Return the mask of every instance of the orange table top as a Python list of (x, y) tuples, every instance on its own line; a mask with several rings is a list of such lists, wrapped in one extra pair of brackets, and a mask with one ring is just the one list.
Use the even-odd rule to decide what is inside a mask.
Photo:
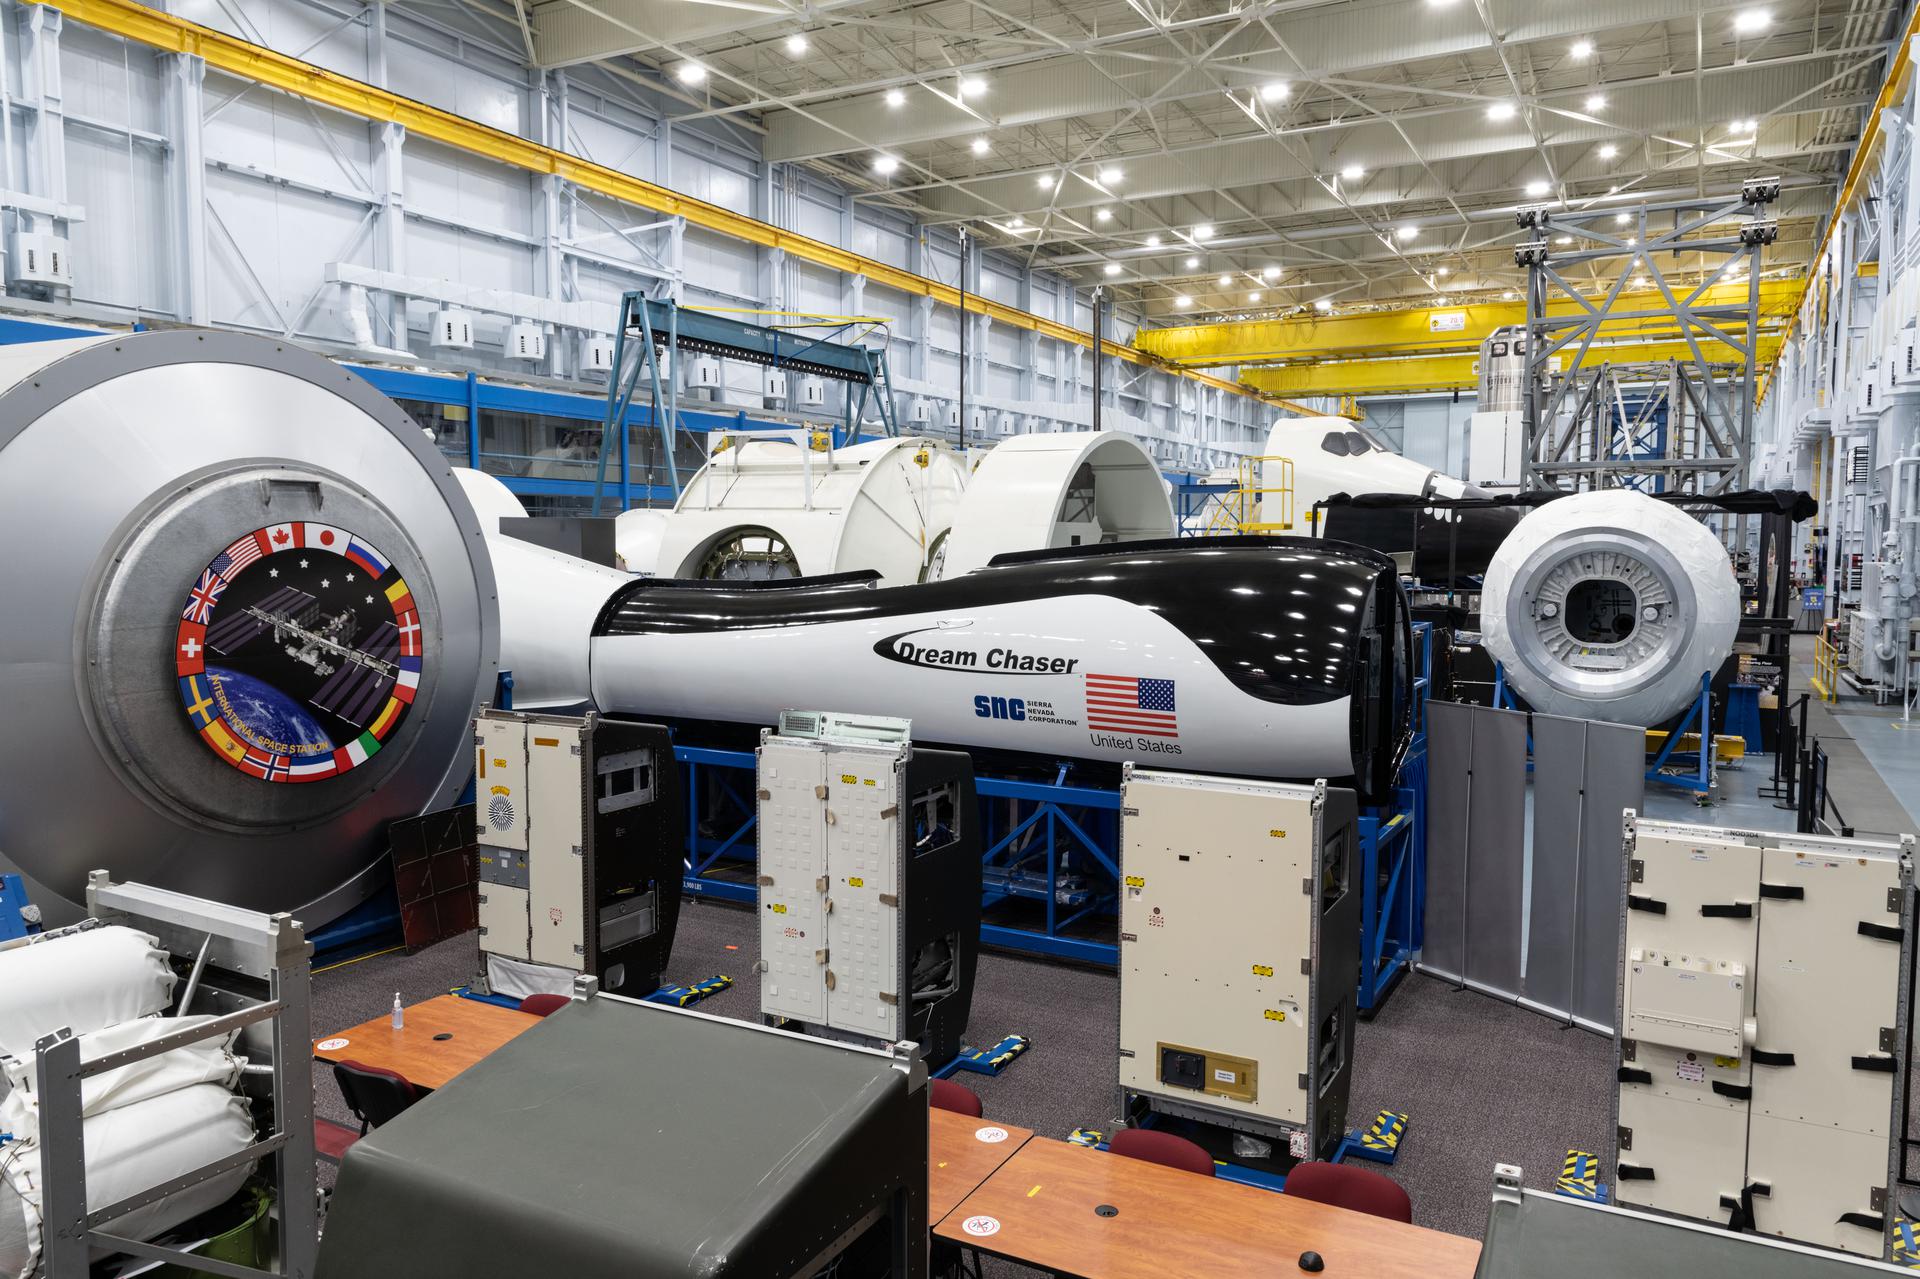
[(1300, 1276), (1299, 1256), (1309, 1250), (1321, 1255), (1326, 1279), (1471, 1279), (1481, 1247), (1475, 1241), (1045, 1138), (1032, 1138), (935, 1226), (938, 1237), (1049, 1270), (1090, 1279), (1214, 1279)]
[(349, 1060), (398, 1072), (419, 1087), (435, 1090), (509, 1041), (540, 1023), (538, 1017), (482, 1001), (444, 994), (405, 1009), (403, 1029), (392, 1029), (390, 1011), (360, 1024), (314, 1041), (314, 1057), (327, 1061)]
[(939, 1109), (930, 1109), (929, 1176), (928, 1221), (938, 1222), (1019, 1149), (1033, 1135), (1031, 1129), (974, 1118)]

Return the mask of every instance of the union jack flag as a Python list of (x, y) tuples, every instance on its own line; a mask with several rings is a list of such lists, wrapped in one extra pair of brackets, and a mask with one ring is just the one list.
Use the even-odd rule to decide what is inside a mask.
[(201, 575), (198, 583), (191, 591), (189, 600), (182, 614), (182, 619), (204, 625), (210, 622), (214, 608), (227, 585), (226, 580), (210, 568)]

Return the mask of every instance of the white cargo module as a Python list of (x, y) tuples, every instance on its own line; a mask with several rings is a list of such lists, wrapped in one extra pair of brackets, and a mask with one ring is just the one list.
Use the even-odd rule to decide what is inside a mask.
[(1889, 1194), (1898, 1174), (1910, 989), (1912, 838), (1899, 845), (1646, 821), (1628, 810), (1625, 823), (1626, 903), (1618, 1015), (1616, 1200), (1878, 1258), (1888, 1246)]
[(981, 856), (971, 759), (966, 753), (914, 749), (907, 720), (788, 711), (781, 714), (779, 732), (764, 731), (758, 754), (758, 837), (761, 1009), (767, 1020), (798, 1022), (817, 1033), (857, 1036), (885, 1043), (911, 1041), (936, 1065), (957, 1056), (969, 1013), (977, 959), (981, 896)]
[(1328, 1157), (1343, 1135), (1349, 1094), (1359, 956), (1359, 895), (1354, 889), (1357, 805), (1351, 790), (1148, 771), (1123, 768), (1119, 1078), (1124, 1116), (1133, 1119), (1142, 1108), (1285, 1141), (1292, 1159)]
[(486, 710), (474, 720), (480, 947), (489, 988), (501, 994), (567, 993), (579, 972), (597, 976), (603, 990), (642, 998), (658, 988), (677, 924), (684, 845), (679, 776), (665, 728), (628, 721)]

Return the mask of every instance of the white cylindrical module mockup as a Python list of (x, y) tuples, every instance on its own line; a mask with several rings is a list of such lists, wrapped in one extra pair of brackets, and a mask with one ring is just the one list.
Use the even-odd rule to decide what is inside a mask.
[(1486, 648), (1502, 664), (1508, 685), (1536, 711), (1652, 727), (1681, 712), (1699, 693), (1703, 676), (1717, 670), (1731, 652), (1740, 617), (1739, 590), (1727, 553), (1711, 531), (1683, 511), (1634, 491), (1610, 490), (1558, 498), (1521, 520), (1493, 557), (1484, 580), (1481, 606)]

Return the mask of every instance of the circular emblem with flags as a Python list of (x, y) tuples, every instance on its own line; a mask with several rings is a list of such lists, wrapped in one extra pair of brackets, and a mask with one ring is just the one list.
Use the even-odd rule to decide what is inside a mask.
[(191, 728), (232, 767), (267, 782), (310, 782), (347, 772), (375, 755), (405, 717), (417, 694), (423, 667), (423, 637), (418, 611), (407, 585), (388, 559), (365, 540), (344, 529), (297, 521), (260, 528), (237, 539), (210, 562), (189, 589), (176, 632), (175, 675)]

